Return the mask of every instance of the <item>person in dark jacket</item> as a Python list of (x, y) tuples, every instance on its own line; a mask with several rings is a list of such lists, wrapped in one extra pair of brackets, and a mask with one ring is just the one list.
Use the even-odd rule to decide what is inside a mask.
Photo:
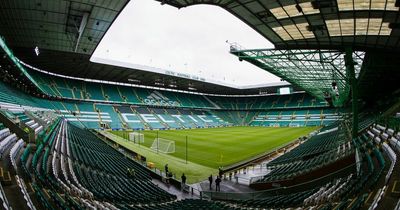
[(209, 189), (211, 190), (212, 189), (212, 185), (213, 179), (212, 174), (211, 174), (208, 179), (209, 181)]
[(186, 185), (186, 177), (184, 173), (183, 173), (181, 177), (181, 190), (183, 190)]
[(184, 173), (183, 173), (181, 177), (182, 184), (186, 184), (186, 177)]
[(216, 180), (215, 181), (216, 187), (216, 191), (220, 191), (220, 184), (222, 180), (221, 180), (220, 176), (217, 176)]
[(166, 164), (165, 167), (165, 173), (167, 177), (169, 171), (168, 166), (168, 164)]

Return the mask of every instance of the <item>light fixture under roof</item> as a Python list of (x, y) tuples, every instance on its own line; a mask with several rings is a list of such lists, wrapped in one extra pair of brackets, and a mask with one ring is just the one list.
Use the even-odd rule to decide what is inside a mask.
[(136, 83), (140, 83), (141, 81), (137, 79), (128, 78), (128, 81), (131, 82)]
[(161, 82), (156, 82), (153, 84), (160, 86), (164, 86), (165, 84)]
[(37, 57), (38, 55), (39, 57), (40, 51), (38, 47), (37, 45), (34, 49), (34, 51)]

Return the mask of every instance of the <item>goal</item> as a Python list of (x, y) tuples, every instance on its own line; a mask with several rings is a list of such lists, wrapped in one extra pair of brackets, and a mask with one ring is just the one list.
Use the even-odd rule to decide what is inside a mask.
[(162, 153), (174, 153), (175, 151), (175, 141), (165, 139), (161, 138), (155, 138), (152, 144), (151, 149), (155, 151), (158, 151)]
[(135, 143), (144, 143), (144, 134), (136, 132), (133, 132), (129, 133), (129, 140), (134, 142)]

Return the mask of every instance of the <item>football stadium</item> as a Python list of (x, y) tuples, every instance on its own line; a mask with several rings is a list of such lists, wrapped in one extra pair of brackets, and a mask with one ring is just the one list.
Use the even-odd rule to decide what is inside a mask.
[(1, 0), (0, 8), (0, 208), (6, 210), (65, 209), (154, 210), (207, 209), (217, 210), (268, 209), (365, 209), (400, 210), (400, 165), (396, 158), (400, 151), (400, 0), (14, 0)]

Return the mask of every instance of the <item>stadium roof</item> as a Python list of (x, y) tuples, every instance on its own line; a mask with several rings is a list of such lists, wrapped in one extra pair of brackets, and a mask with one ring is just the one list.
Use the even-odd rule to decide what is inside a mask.
[[(398, 87), (397, 82), (400, 76), (397, 70), (399, 64), (400, 56), (398, 52), (400, 48), (399, 39), (400, 35), (399, 4), (396, 0), (372, 0), (368, 1), (352, 0), (270, 0), (266, 1), (254, 0), (157, 0), (164, 4), (168, 4), (180, 8), (197, 4), (210, 4), (220, 6), (228, 11), (249, 25), (273, 43), (278, 50), (300, 49), (327, 49), (343, 51), (345, 47), (350, 47), (355, 51), (365, 51), (364, 61), (361, 67), (358, 85), (364, 89), (359, 94), (372, 100), (381, 95), (379, 91), (391, 92)], [(38, 1), (18, 0), (4, 0), (0, 5), (0, 33), (18, 58), (27, 63), (44, 70), (69, 76), (124, 82), (132, 75), (140, 81), (142, 85), (153, 86), (158, 80), (168, 84), (168, 80), (178, 84), (176, 89), (188, 90), (191, 86), (201, 92), (212, 93), (241, 94), (257, 94), (261, 88), (253, 88), (246, 90), (241, 90), (199, 81), (138, 70), (93, 63), (89, 61), (90, 56), (112, 23), (125, 6), (129, 0), (116, 0), (110, 1), (102, 0), (76, 0), (72, 1), (56, 0), (42, 0)], [(36, 56), (33, 51), (34, 46), (39, 46), (41, 55), (47, 56)]]
[(0, 6), (0, 33), (12, 47), (31, 47), (38, 46), (42, 49), (46, 49), (87, 54), (92, 54), (100, 41), (115, 19), (128, 2), (128, 0), (115, 0), (111, 1), (105, 0), (75, 0), (71, 1), (59, 0), (40, 0), (36, 1), (24, 0), (2, 0)]
[(287, 49), (292, 48), (296, 49), (311, 48), (337, 49), (346, 46), (351, 46), (356, 50), (363, 50), (375, 48), (399, 50), (400, 31), (393, 29), (398, 29), (400, 25), (397, 21), (399, 14), (399, 8), (400, 2), (395, 0), (373, 0), (369, 1), (357, 0), (270, 0), (263, 1), (256, 0), (156, 0), (180, 8), (197, 4), (210, 4), (220, 6), (245, 22), (273, 43), (277, 49)]
[[(333, 104), (338, 105), (342, 105), (348, 100), (350, 91), (350, 84), (347, 70), (346, 72), (345, 52), (335, 50), (283, 50), (269, 49), (247, 50), (241, 50), (234, 46), (231, 46), (231, 53), (237, 55), (240, 59), (245, 60), (286, 80), (293, 84), (303, 88), (322, 100), (327, 97), (334, 96)], [(357, 78), (359, 75), (364, 58), (365, 52), (351, 52), (355, 66), (355, 72)], [(332, 84), (335, 84), (335, 89), (333, 90)]]
[[(241, 59), (250, 62), (284, 79), (318, 97), (323, 97), (323, 92), (333, 85), (332, 81), (338, 83), (340, 95), (347, 96), (339, 100), (339, 105), (343, 105), (351, 99), (349, 85), (351, 78), (347, 75), (340, 79), (333, 79), (331, 68), (326, 68), (323, 64), (313, 65), (323, 57), (330, 59), (330, 53), (339, 55), (336, 60), (329, 61), (334, 69), (343, 69), (343, 55), (345, 51), (354, 52), (353, 59), (357, 76), (357, 85), (361, 98), (372, 101), (385, 95), (389, 95), (399, 89), (397, 82), (400, 77), (400, 72), (395, 70), (399, 65), (400, 56), (398, 52), (400, 48), (400, 28), (399, 13), (400, 0), (268, 0), (264, 1), (256, 0), (156, 0), (166, 4), (180, 8), (198, 4), (209, 4), (222, 7), (252, 27), (275, 45), (276, 50), (268, 50), (258, 49), (254, 50), (238, 49), (230, 50)], [(323, 50), (330, 50), (327, 56), (320, 56)], [(306, 49), (317, 49), (310, 55)], [(308, 65), (310, 60), (314, 60), (312, 65)], [(335, 71), (340, 75), (341, 70)], [(356, 51), (365, 51), (361, 53)]]
[[(272, 91), (267, 87), (247, 87), (246, 91), (218, 84), (169, 75), (148, 72), (137, 69), (125, 68), (90, 62), (90, 57), (111, 25), (129, 1), (125, 0), (76, 0), (72, 1), (58, 0), (41, 0), (37, 1), (21, 0), (5, 0), (0, 3), (0, 34), (14, 53), (21, 61), (43, 70), (68, 76), (128, 83), (134, 83), (142, 85), (161, 87), (154, 84), (161, 84), (177, 86), (170, 88), (220, 94), (257, 94), (261, 91)], [(34, 52), (35, 45), (39, 48), (40, 56), (36, 56)]]
[[(31, 48), (14, 48), (12, 52), (23, 62), (41, 70), (50, 72), (61, 75), (74, 77), (125, 83), (163, 88), (175, 89), (185, 91), (199, 92), (213, 94), (240, 95), (255, 95), (261, 92), (276, 93), (276, 87), (291, 86), (286, 82), (270, 84), (263, 87), (253, 86), (245, 87), (248, 89), (238, 89), (201, 81), (190, 79), (183, 77), (175, 76), (127, 68), (116, 66), (90, 62), (90, 55), (84, 54), (65, 52), (54, 50), (41, 50), (41, 56), (36, 56)], [(299, 89), (294, 90), (299, 92)]]

